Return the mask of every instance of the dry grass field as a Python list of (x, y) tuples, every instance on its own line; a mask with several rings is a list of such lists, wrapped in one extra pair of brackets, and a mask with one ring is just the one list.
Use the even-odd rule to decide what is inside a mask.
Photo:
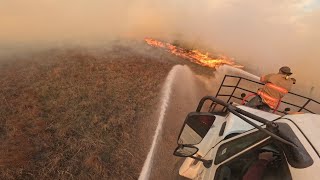
[[(156, 114), (161, 88), (167, 74), (174, 63), (174, 58), (165, 53), (160, 56), (149, 56), (125, 46), (116, 46), (108, 50), (90, 51), (83, 48), (74, 48), (39, 52), (0, 62), (0, 179), (137, 179), (144, 161), (152, 139), (152, 134), (155, 128)], [(149, 51), (155, 51), (152, 47)]]

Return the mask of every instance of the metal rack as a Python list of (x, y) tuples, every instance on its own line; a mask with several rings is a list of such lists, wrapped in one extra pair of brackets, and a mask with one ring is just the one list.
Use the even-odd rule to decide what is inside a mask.
[[(253, 93), (255, 94), (256, 92), (250, 90), (242, 87), (239, 87), (239, 84), (243, 81), (251, 82), (261, 86), (264, 85), (263, 83), (251, 80), (243, 77), (230, 75), (225, 75), (221, 84), (220, 85), (220, 86), (215, 97), (226, 97), (228, 98), (227, 103), (229, 103), (232, 99), (233, 98), (240, 100), (244, 100), (243, 99), (242, 97), (238, 97), (234, 95), (237, 89), (247, 92)], [(305, 103), (301, 106), (288, 102), (285, 101), (281, 101), (281, 103), (293, 106), (299, 108), (298, 112), (300, 112), (303, 110), (307, 111), (307, 112), (315, 114), (315, 112), (313, 112), (310, 110), (306, 108), (309, 103), (313, 102), (320, 106), (320, 103), (317, 101), (312, 99), (295, 93), (290, 92), (287, 94), (290, 94), (294, 96), (296, 96), (305, 100)], [(225, 83), (227, 78), (231, 78), (236, 80), (236, 85), (226, 85)], [(232, 93), (230, 94), (221, 94), (220, 92), (222, 88), (232, 88)], [(214, 111), (215, 109), (217, 104), (211, 104), (210, 109), (210, 111)], [(277, 108), (276, 111), (283, 114), (286, 113), (283, 111), (279, 111)], [(224, 111), (227, 109), (223, 108), (222, 111)]]

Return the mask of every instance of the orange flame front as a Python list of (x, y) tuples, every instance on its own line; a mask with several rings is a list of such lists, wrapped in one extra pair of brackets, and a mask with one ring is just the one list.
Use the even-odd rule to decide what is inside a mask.
[(163, 48), (167, 50), (169, 52), (179, 57), (190, 60), (190, 61), (200, 65), (203, 66), (213, 68), (226, 64), (235, 67), (240, 68), (244, 67), (240, 65), (236, 65), (231, 59), (226, 56), (222, 55), (219, 55), (218, 58), (214, 58), (210, 57), (208, 53), (204, 54), (202, 53), (198, 50), (187, 50), (180, 47), (175, 46), (169, 43), (166, 43), (149, 38), (145, 38), (145, 40), (150, 46)]

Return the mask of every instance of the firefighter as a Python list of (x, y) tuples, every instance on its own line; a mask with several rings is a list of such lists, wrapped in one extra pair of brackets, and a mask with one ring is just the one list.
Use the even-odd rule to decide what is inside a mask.
[(277, 74), (270, 74), (260, 77), (260, 81), (266, 84), (262, 87), (262, 88), (258, 90), (257, 94), (258, 95), (253, 98), (246, 104), (247, 106), (259, 109), (266, 111), (270, 111), (270, 109), (277, 109), (278, 105), (280, 102), (282, 97), (286, 94), (291, 90), (292, 85), (296, 83), (296, 81), (294, 78), (290, 78), (290, 75), (292, 75), (291, 69), (286, 66), (282, 66)]

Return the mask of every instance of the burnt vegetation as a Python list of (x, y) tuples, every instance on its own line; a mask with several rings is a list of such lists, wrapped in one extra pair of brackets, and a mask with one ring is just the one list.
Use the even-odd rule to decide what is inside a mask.
[(159, 99), (161, 88), (167, 74), (174, 63), (169, 59), (167, 54), (160, 56), (147, 56), (124, 46), (116, 46), (111, 49), (97, 51), (91, 51), (81, 48), (74, 48), (66, 50), (52, 50), (21, 57), (11, 60), (0, 62), (0, 179), (137, 179), (149, 148), (153, 132), (155, 128), (155, 114)]

